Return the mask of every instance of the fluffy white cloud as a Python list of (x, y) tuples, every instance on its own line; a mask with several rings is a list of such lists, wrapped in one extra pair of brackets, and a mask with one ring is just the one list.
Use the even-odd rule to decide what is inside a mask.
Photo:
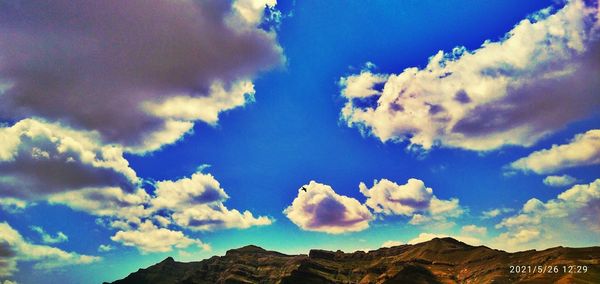
[(118, 218), (130, 221), (136, 221), (143, 217), (149, 216), (151, 211), (147, 209), (150, 196), (142, 189), (138, 189), (130, 194), (117, 187), (111, 187), (109, 188), (90, 188), (67, 193), (63, 193), (51, 195), (47, 201), (51, 204), (60, 204), (65, 205), (73, 209), (85, 212), (97, 216), (101, 216), (113, 218)]
[(228, 228), (238, 228), (243, 229), (255, 226), (263, 226), (272, 224), (273, 220), (265, 216), (254, 217), (252, 213), (246, 210), (242, 213), (235, 209), (229, 209), (220, 203), (215, 204), (208, 204), (198, 205), (184, 209), (184, 210), (175, 211), (172, 216), (175, 223), (190, 230), (199, 230), (203, 231)]
[(488, 228), (479, 226), (473, 225), (466, 225), (462, 227), (461, 232), (468, 234), (484, 235), (487, 233), (487, 229)]
[(548, 176), (544, 178), (543, 183), (548, 186), (557, 187), (567, 186), (570, 185), (574, 184), (577, 180), (577, 179), (571, 176), (567, 175), (561, 175), (559, 176)]
[(494, 208), (496, 209), (492, 209), (482, 212), (482, 214), (481, 218), (486, 219), (488, 219), (496, 217), (502, 214), (509, 213), (515, 210), (511, 208)]
[(186, 96), (174, 96), (160, 102), (146, 102), (143, 106), (148, 112), (154, 115), (168, 119), (188, 121), (201, 120), (210, 124), (217, 124), (219, 113), (245, 104), (249, 96), (251, 101), (255, 93), (254, 86), (251, 81), (240, 81), (234, 83), (227, 91), (221, 82), (212, 84), (209, 90), (209, 96), (200, 97)]
[(30, 229), (35, 232), (39, 234), (42, 239), (42, 242), (48, 244), (58, 243), (68, 241), (68, 236), (62, 232), (60, 232), (60, 231), (56, 233), (56, 236), (53, 236), (44, 231), (42, 227), (36, 226), (30, 226)]
[(561, 193), (556, 198), (543, 202), (534, 198), (528, 200), (517, 214), (504, 218), (495, 228), (507, 230), (497, 237), (494, 241), (497, 247), (504, 248), (508, 250), (542, 248), (559, 245), (580, 246), (592, 245), (597, 243), (600, 232), (600, 223), (597, 222), (600, 215), (600, 178), (588, 184), (576, 185)]
[[(383, 142), (409, 140), (411, 144), (428, 149), (437, 144), (473, 150), (491, 150), (507, 145), (517, 145), (530, 146), (541, 138), (570, 122), (586, 118), (596, 109), (599, 103), (595, 92), (599, 86), (600, 68), (598, 57), (600, 36), (598, 20), (599, 10), (596, 4), (586, 5), (584, 0), (571, 0), (560, 10), (545, 9), (520, 22), (502, 40), (495, 42), (487, 41), (478, 49), (470, 52), (463, 47), (457, 47), (450, 53), (440, 52), (430, 58), (428, 64), (424, 69), (408, 68), (399, 74), (375, 74), (369, 70), (341, 79), (342, 96), (348, 99), (340, 114), (350, 127), (356, 127), (377, 137)], [(382, 92), (373, 85), (386, 80)]]
[(101, 252), (107, 252), (115, 249), (112, 245), (106, 244), (101, 244), (100, 246), (99, 244), (98, 251)]
[(159, 228), (149, 221), (140, 224), (138, 230), (124, 231), (118, 231), (115, 235), (110, 238), (114, 241), (121, 243), (126, 246), (130, 246), (138, 248), (142, 253), (157, 252), (166, 252), (170, 251), (174, 248), (186, 248), (192, 245), (194, 245), (203, 250), (209, 250), (211, 247), (197, 239), (192, 239), (186, 236), (180, 231), (175, 231), (164, 228)]
[(26, 201), (14, 198), (0, 198), (0, 209), (1, 209), (10, 213), (14, 214), (23, 212), (23, 210), (33, 204), (26, 202)]
[(581, 134), (576, 135), (568, 144), (558, 145), (553, 145), (550, 149), (546, 149), (534, 152), (528, 156), (517, 160), (510, 164), (511, 169), (526, 171), (532, 171), (539, 174), (544, 174), (556, 172), (568, 168), (590, 165), (600, 164), (600, 129), (594, 129)]
[[(276, 0), (238, 0), (233, 2), (209, 1), (133, 0), (125, 3), (118, 1), (76, 1), (60, 0), (49, 4), (7, 5), (0, 11), (0, 32), (0, 79), (3, 91), (0, 101), (0, 112), (4, 118), (15, 120), (33, 116), (64, 123), (74, 128), (97, 131), (104, 141), (122, 145), (129, 151), (142, 152), (151, 151), (178, 140), (199, 120), (216, 121), (219, 112), (246, 104), (236, 86), (243, 84), (249, 92), (249, 81), (259, 72), (280, 64), (284, 59), (274, 33), (259, 28), (265, 7), (274, 7)], [(184, 118), (171, 112), (171, 108), (185, 101), (191, 102)], [(146, 104), (154, 106), (147, 110)]]
[(126, 159), (124, 159), (122, 149), (113, 145), (101, 145), (96, 134), (92, 132), (76, 131), (55, 123), (49, 123), (35, 119), (24, 119), (9, 127), (0, 127), (0, 181), (0, 197), (9, 197), (28, 200), (42, 199), (50, 194), (76, 190), (90, 187), (111, 186), (117, 186), (127, 190), (133, 190), (140, 181)]
[(368, 208), (357, 200), (349, 197), (337, 194), (330, 186), (312, 181), (298, 190), (298, 194), (290, 206), (286, 208), (283, 212), (292, 222), (304, 230), (322, 232), (333, 234), (361, 231), (369, 227), (369, 222), (374, 218)]
[(71, 252), (67, 252), (57, 248), (43, 245), (38, 245), (27, 242), (18, 231), (14, 230), (8, 223), (4, 222), (0, 224), (0, 276), (9, 276), (18, 270), (17, 263), (23, 261), (31, 261), (35, 262), (34, 269), (52, 269), (65, 266), (83, 264), (87, 264), (99, 261), (102, 258), (95, 256), (83, 255)]
[(412, 239), (407, 242), (409, 244), (416, 244), (424, 242), (431, 240), (435, 238), (443, 238), (450, 237), (470, 245), (479, 245), (482, 243), (480, 239), (474, 237), (468, 236), (459, 236), (442, 234), (426, 233), (420, 233), (418, 236)]
[(380, 246), (383, 248), (387, 247), (391, 247), (398, 246), (406, 244), (406, 243), (399, 241), (395, 241), (389, 240), (391, 241), (386, 241)]
[[(195, 173), (189, 178), (184, 178), (174, 181), (162, 181), (155, 184), (155, 196), (151, 202), (151, 209), (156, 211), (160, 210), (164, 210), (172, 213), (172, 219), (176, 224), (192, 230), (211, 230), (225, 228), (246, 228), (254, 226), (270, 225), (273, 221), (265, 216), (254, 217), (252, 213), (246, 210), (242, 213), (235, 209), (229, 209), (223, 204), (229, 197), (216, 179), (211, 174)], [(158, 223), (166, 223), (170, 221), (159, 217)]]
[(235, 0), (232, 5), (235, 12), (239, 19), (253, 27), (258, 24), (262, 21), (265, 8), (273, 8), (277, 4), (277, 0)]
[(409, 223), (415, 225), (433, 223), (448, 223), (448, 218), (454, 218), (463, 214), (464, 210), (459, 204), (459, 200), (455, 198), (448, 200), (443, 200), (439, 199), (433, 194), (433, 190), (425, 186), (424, 182), (418, 179), (410, 178), (405, 185), (400, 185), (386, 179), (375, 181), (373, 186), (369, 188), (362, 182), (359, 186), (360, 192), (367, 197), (366, 205), (373, 209), (375, 213), (381, 213), (387, 215), (403, 215), (412, 217)]

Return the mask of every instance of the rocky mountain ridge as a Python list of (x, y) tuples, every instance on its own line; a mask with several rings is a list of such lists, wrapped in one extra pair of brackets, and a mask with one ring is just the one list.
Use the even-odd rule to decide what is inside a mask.
[[(223, 256), (215, 256), (201, 261), (185, 263), (176, 261), (170, 257), (157, 264), (130, 274), (125, 278), (111, 283), (116, 284), (172, 283), (187, 284), (224, 283), (277, 283), (284, 284), (337, 283), (379, 284), (396, 283), (600, 283), (600, 247), (578, 248), (570, 248), (558, 247), (539, 251), (533, 250), (511, 253), (482, 246), (471, 246), (451, 238), (436, 238), (429, 241), (413, 245), (403, 245), (366, 252), (360, 251), (349, 253), (339, 251), (311, 250), (308, 255), (288, 255), (268, 250), (252, 245), (230, 250)], [(559, 272), (553, 271), (556, 266)]]

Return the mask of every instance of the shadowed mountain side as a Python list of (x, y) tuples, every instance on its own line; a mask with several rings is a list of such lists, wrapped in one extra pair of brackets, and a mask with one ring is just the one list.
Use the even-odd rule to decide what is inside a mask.
[[(225, 283), (279, 283), (284, 284), (339, 283), (379, 284), (390, 283), (600, 283), (600, 247), (578, 248), (567, 248), (559, 247), (538, 251), (534, 250), (512, 253), (481, 246), (471, 246), (451, 238), (436, 238), (429, 241), (413, 245), (404, 245), (364, 252), (345, 253), (341, 251), (311, 250), (309, 255), (288, 255), (263, 249), (253, 245), (227, 251), (225, 256), (216, 256), (197, 262), (184, 263), (175, 261), (170, 257), (159, 263), (131, 274), (124, 279), (113, 282), (113, 284), (177, 283), (184, 284)], [(509, 265), (548, 266), (559, 266), (560, 273), (510, 273)], [(563, 266), (570, 265), (587, 265), (587, 273), (563, 273)]]

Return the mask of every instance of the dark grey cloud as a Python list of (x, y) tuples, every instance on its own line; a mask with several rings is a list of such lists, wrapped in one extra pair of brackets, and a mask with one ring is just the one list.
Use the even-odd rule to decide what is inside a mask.
[(139, 181), (134, 171), (128, 166), (128, 162), (122, 157), (122, 150), (115, 146), (102, 146), (95, 143), (94, 139), (82, 132), (73, 131), (56, 124), (52, 124), (30, 119), (25, 119), (10, 127), (0, 127), (0, 138), (2, 142), (0, 146), (0, 197), (11, 197), (28, 200), (36, 200), (51, 194), (85, 188), (118, 187), (126, 191), (132, 192), (137, 188)]
[(104, 140), (130, 146), (141, 146), (150, 134), (167, 130), (166, 120), (149, 114), (141, 107), (141, 101), (160, 102), (176, 95), (206, 96), (212, 83), (218, 81), (228, 85), (237, 80), (250, 78), (258, 72), (281, 62), (282, 55), (273, 35), (253, 27), (228, 24), (228, 18), (235, 17), (228, 1), (113, 0), (103, 1), (82, 0), (78, 1), (15, 1), (0, 2), (0, 79), (12, 86), (0, 96), (0, 115), (5, 119), (17, 119), (34, 116), (63, 121), (75, 127), (100, 131)]

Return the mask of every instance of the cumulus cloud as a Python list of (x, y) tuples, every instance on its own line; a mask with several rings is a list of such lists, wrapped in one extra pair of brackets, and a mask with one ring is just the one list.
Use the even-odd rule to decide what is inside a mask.
[(462, 227), (461, 232), (465, 233), (466, 234), (484, 235), (487, 233), (487, 229), (488, 228), (479, 226), (473, 225), (466, 225)]
[(330, 186), (312, 181), (298, 190), (298, 194), (290, 206), (286, 208), (283, 212), (292, 222), (304, 230), (322, 232), (333, 234), (361, 231), (369, 227), (369, 222), (374, 218), (368, 208), (357, 200), (349, 197), (337, 194)]
[(375, 213), (379, 213), (387, 215), (400, 215), (412, 217), (409, 223), (415, 225), (433, 223), (443, 224), (448, 223), (448, 219), (457, 217), (463, 214), (464, 210), (459, 204), (459, 200), (455, 198), (447, 200), (438, 199), (433, 193), (432, 189), (425, 186), (424, 182), (418, 179), (410, 178), (405, 185), (400, 185), (387, 179), (383, 179), (379, 181), (375, 181), (373, 186), (369, 188), (362, 182), (359, 186), (360, 192), (367, 197), (366, 205), (371, 208)]
[(60, 231), (56, 233), (56, 236), (53, 236), (44, 231), (42, 227), (36, 226), (30, 226), (30, 229), (35, 232), (39, 234), (42, 239), (42, 242), (48, 244), (58, 243), (68, 241), (68, 236), (62, 232), (60, 232)]
[(151, 197), (142, 189), (138, 189), (130, 194), (117, 187), (111, 187), (109, 188), (90, 188), (76, 191), (51, 195), (48, 199), (49, 204), (60, 204), (65, 205), (75, 210), (82, 211), (97, 216), (101, 216), (136, 222), (141, 218), (149, 216), (151, 212), (147, 209), (149, 201)]
[(88, 264), (101, 260), (101, 258), (96, 256), (83, 255), (72, 252), (67, 252), (57, 248), (43, 245), (38, 245), (27, 242), (18, 231), (14, 230), (8, 223), (4, 222), (0, 224), (0, 276), (9, 276), (18, 271), (17, 267), (17, 263), (23, 261), (31, 261), (35, 262), (34, 268), (47, 270), (70, 265)]
[(395, 241), (389, 240), (391, 241), (385, 241), (381, 246), (382, 248), (398, 246), (406, 244), (406, 243), (399, 241)]
[(551, 148), (533, 152), (529, 156), (516, 160), (509, 165), (510, 169), (525, 171), (531, 171), (540, 174), (544, 174), (556, 172), (568, 168), (590, 165), (600, 164), (600, 129), (594, 129), (581, 134), (576, 135), (568, 144), (558, 145), (553, 145)]
[[(347, 101), (340, 114), (350, 127), (355, 127), (384, 141), (408, 141), (427, 150), (436, 145), (474, 150), (492, 150), (507, 145), (531, 146), (538, 140), (571, 122), (588, 117), (600, 104), (596, 92), (599, 87), (600, 67), (598, 58), (600, 37), (599, 10), (597, 4), (592, 1), (588, 6), (584, 0), (570, 0), (560, 10), (545, 9), (520, 22), (499, 41), (487, 41), (478, 49), (471, 51), (459, 46), (449, 53), (440, 52), (431, 57), (425, 68), (408, 68), (399, 74), (376, 74), (367, 69), (357, 74), (340, 79), (341, 93)], [(385, 82), (382, 90), (375, 85)]]
[[(155, 182), (153, 195), (149, 194), (143, 189), (139, 188), (131, 192), (127, 192), (118, 187), (88, 188), (80, 190), (50, 195), (47, 201), (51, 204), (59, 204), (100, 217), (98, 222), (108, 228), (118, 230), (111, 240), (130, 246), (137, 246), (143, 253), (168, 251), (175, 247), (180, 248), (195, 244), (205, 247), (207, 246), (198, 240), (186, 236), (183, 231), (177, 231), (167, 228), (173, 225), (183, 230), (208, 231), (219, 229), (237, 228), (244, 229), (253, 226), (262, 226), (271, 224), (274, 220), (265, 216), (255, 216), (249, 211), (241, 212), (235, 209), (229, 209), (223, 204), (229, 197), (216, 179), (211, 174), (195, 173), (191, 177), (178, 179)], [(151, 244), (163, 236), (169, 238), (169, 242), (158, 245)], [(145, 239), (136, 241), (136, 238), (146, 234), (150, 235)]]
[(582, 184), (576, 185), (561, 193), (555, 198), (543, 202), (535, 198), (528, 200), (517, 214), (504, 218), (496, 225), (496, 229), (505, 230), (494, 240), (498, 246), (509, 250), (539, 248), (561, 245), (582, 246), (597, 244), (600, 233), (600, 225), (597, 220), (600, 215), (600, 178), (588, 184)]
[(23, 210), (33, 204), (26, 202), (26, 201), (14, 198), (0, 198), (0, 209), (10, 213), (15, 214), (23, 212)]
[(239, 19), (243, 21), (246, 25), (255, 26), (261, 22), (266, 8), (273, 8), (277, 4), (277, 0), (235, 0), (232, 6)]
[(193, 239), (186, 236), (180, 231), (175, 231), (164, 228), (160, 228), (149, 221), (140, 224), (138, 230), (124, 231), (118, 231), (115, 235), (111, 237), (111, 240), (121, 243), (126, 246), (137, 247), (142, 253), (157, 252), (166, 252), (170, 251), (174, 248), (185, 248), (194, 245), (203, 250), (209, 250), (211, 247), (197, 239)]
[(98, 251), (101, 252), (106, 252), (111, 251), (115, 249), (112, 245), (108, 244), (101, 244), (100, 246), (99, 244)]
[(119, 146), (105, 145), (99, 145), (94, 133), (73, 130), (54, 123), (49, 123), (33, 119), (25, 119), (9, 127), (0, 127), (0, 181), (0, 197), (9, 197), (28, 200), (42, 199), (50, 194), (80, 189), (89, 187), (112, 186), (117, 186), (127, 190), (133, 190), (139, 181), (134, 170), (129, 167), (128, 161), (124, 159), (122, 150)]
[[(62, 0), (49, 3), (35, 2), (21, 3), (3, 2), (0, 11), (0, 79), (4, 85), (0, 99), (0, 113), (4, 118), (14, 120), (35, 116), (63, 123), (75, 128), (97, 131), (103, 141), (124, 145), (130, 151), (142, 152), (150, 151), (177, 140), (199, 120), (215, 123), (218, 112), (245, 104), (239, 95), (239, 84), (246, 86), (257, 73), (282, 62), (282, 50), (277, 44), (275, 34), (258, 28), (265, 6), (275, 5), (275, 1), (237, 0), (233, 6), (228, 1), (171, 1), (167, 0), (101, 1), (72, 1)], [(193, 102), (190, 106), (198, 109), (185, 117), (169, 112), (170, 107), (187, 100)]]
[(515, 210), (511, 208), (507, 208), (503, 207), (504, 208), (496, 208), (492, 209), (482, 212), (482, 214), (481, 218), (483, 219), (487, 219), (494, 218), (502, 214), (509, 213), (514, 211)]
[[(242, 213), (235, 209), (229, 209), (223, 204), (229, 197), (216, 179), (210, 174), (196, 173), (188, 178), (184, 178), (174, 181), (163, 181), (155, 183), (155, 197), (151, 200), (152, 210), (158, 211), (163, 210), (172, 213), (172, 218), (176, 224), (192, 230), (211, 230), (225, 228), (246, 228), (254, 226), (270, 225), (273, 221), (268, 217), (264, 216), (254, 217), (252, 213), (246, 210)], [(164, 223), (169, 221), (161, 219), (159, 222)]]
[(559, 176), (548, 176), (544, 178), (543, 183), (548, 186), (555, 187), (559, 187), (568, 186), (574, 184), (577, 180), (577, 179), (571, 176), (567, 175), (561, 175)]

